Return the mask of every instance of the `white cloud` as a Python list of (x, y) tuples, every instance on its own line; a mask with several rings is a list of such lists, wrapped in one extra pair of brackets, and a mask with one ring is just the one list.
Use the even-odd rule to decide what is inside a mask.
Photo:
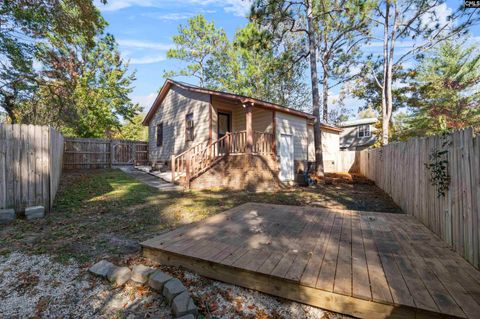
[(134, 96), (132, 97), (132, 101), (135, 103), (139, 103), (141, 107), (142, 107), (144, 111), (148, 111), (148, 110), (152, 105), (154, 101), (158, 94), (159, 93), (154, 92), (147, 95), (139, 96)]
[(171, 44), (162, 43), (151, 41), (147, 41), (128, 39), (121, 39), (117, 41), (119, 43), (123, 56), (128, 60), (129, 58), (129, 63), (133, 65), (136, 64), (150, 64), (160, 62), (166, 60), (166, 51), (174, 46)]
[(140, 57), (136, 58), (130, 58), (129, 63), (133, 65), (138, 64), (148, 64), (157, 63), (165, 60), (166, 58), (164, 54), (159, 54), (161, 55), (156, 55)]
[(138, 6), (146, 7), (150, 7), (155, 5), (155, 1), (153, 0), (112, 0), (108, 1), (105, 5), (96, 0), (95, 5), (102, 11), (115, 11), (127, 8), (135, 5)]
[[(409, 48), (414, 46), (416, 42), (414, 41), (396, 41), (395, 43), (395, 47), (400, 48)], [(365, 45), (367, 47), (377, 48), (378, 47), (383, 47), (384, 43), (381, 41), (372, 41), (374, 42), (370, 42)]]
[(194, 4), (204, 6), (212, 5), (222, 7), (225, 12), (244, 17), (248, 14), (251, 5), (253, 1), (251, 0), (172, 0), (174, 1), (166, 0), (111, 0), (105, 5), (101, 4), (98, 0), (94, 2), (101, 11), (115, 11), (127, 8), (133, 6), (164, 8), (168, 8), (169, 4), (182, 4), (186, 6)]
[(140, 49), (152, 49), (165, 51), (168, 50), (173, 47), (173, 44), (169, 44), (150, 41), (146, 41), (127, 39), (119, 39), (121, 40), (117, 40), (117, 42), (120, 46), (124, 47)]
[(431, 29), (438, 27), (442, 27), (452, 22), (448, 20), (448, 16), (452, 15), (453, 11), (450, 7), (448, 7), (446, 3), (442, 3), (432, 9), (432, 10), (421, 17), (421, 22), (423, 27), (427, 27)]
[(156, 14), (150, 13), (145, 16), (147, 16), (160, 20), (170, 20), (174, 21), (179, 20), (185, 20), (190, 18), (194, 16), (194, 14), (192, 13), (174, 13), (160, 14)]
[(142, 16), (153, 18), (158, 20), (167, 21), (187, 20), (199, 14), (211, 14), (216, 12), (215, 10), (201, 9), (202, 10), (197, 10), (194, 12), (174, 12), (170, 13), (154, 12), (150, 12), (142, 14)]
[(237, 16), (246, 17), (248, 14), (251, 6), (253, 2), (252, 0), (193, 0), (193, 1), (207, 4), (208, 3), (214, 3), (220, 6), (222, 6), (225, 12), (231, 13)]

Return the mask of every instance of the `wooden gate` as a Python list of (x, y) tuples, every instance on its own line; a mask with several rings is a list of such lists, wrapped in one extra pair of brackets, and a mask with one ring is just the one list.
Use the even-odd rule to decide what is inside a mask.
[(85, 138), (67, 138), (65, 140), (64, 169), (79, 169), (102, 168), (107, 168), (116, 165), (148, 165), (148, 143), (141, 141), (116, 140)]
[(112, 162), (113, 165), (121, 165), (134, 164), (135, 158), (135, 149), (133, 144), (129, 142), (117, 141), (113, 141), (112, 149), (113, 153), (113, 157)]

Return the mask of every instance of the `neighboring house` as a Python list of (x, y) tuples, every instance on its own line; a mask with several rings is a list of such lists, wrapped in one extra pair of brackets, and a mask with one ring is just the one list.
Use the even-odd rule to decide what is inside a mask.
[[(250, 184), (255, 184), (255, 179), (274, 179), (278, 177), (281, 181), (293, 181), (298, 173), (305, 171), (308, 162), (314, 162), (313, 129), (313, 115), (256, 99), (229, 93), (211, 90), (167, 79), (142, 124), (149, 126), (149, 157), (152, 165), (174, 170), (172, 178), (182, 181), (188, 185), (197, 188), (217, 186), (244, 188)], [(339, 146), (339, 128), (328, 125), (322, 125), (322, 133), (325, 164), (328, 168), (334, 163)], [(254, 155), (247, 158), (239, 155)], [(265, 173), (264, 177), (253, 176)]]
[(376, 139), (374, 132), (376, 131), (375, 127), (375, 123), (378, 121), (377, 118), (366, 118), (362, 119), (359, 119), (348, 121), (343, 122), (338, 125), (343, 129), (340, 135), (340, 150), (361, 150), (367, 148), (375, 143)]

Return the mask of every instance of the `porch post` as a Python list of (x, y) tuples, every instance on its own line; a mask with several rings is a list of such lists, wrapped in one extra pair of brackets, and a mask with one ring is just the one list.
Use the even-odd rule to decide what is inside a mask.
[(246, 153), (248, 154), (252, 154), (253, 150), (253, 139), (254, 141), (253, 134), (252, 116), (253, 106), (252, 108), (253, 103), (248, 103), (245, 108), (246, 116)]
[(209, 100), (209, 144), (212, 144), (213, 140), (213, 111), (212, 96), (210, 93)]
[(273, 136), (272, 147), (272, 152), (275, 157), (277, 155), (276, 142), (276, 111), (272, 111), (272, 132)]

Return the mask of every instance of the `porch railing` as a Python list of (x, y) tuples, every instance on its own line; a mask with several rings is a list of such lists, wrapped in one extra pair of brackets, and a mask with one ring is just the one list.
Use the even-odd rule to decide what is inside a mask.
[[(206, 171), (217, 162), (230, 154), (242, 154), (247, 153), (247, 136), (246, 131), (238, 131), (229, 133), (210, 144), (202, 143), (195, 145), (178, 155), (173, 155), (171, 160), (172, 178), (172, 183), (181, 178), (185, 178), (185, 186), (189, 189), (191, 180)], [(254, 132), (253, 154), (274, 154), (274, 135), (270, 133), (260, 132)]]

